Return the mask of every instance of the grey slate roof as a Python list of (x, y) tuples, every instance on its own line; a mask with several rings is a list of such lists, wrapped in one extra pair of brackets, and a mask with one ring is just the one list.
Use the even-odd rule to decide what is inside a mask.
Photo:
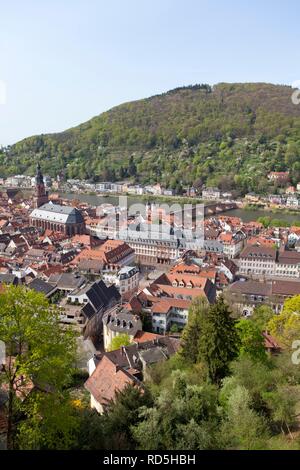
[(106, 312), (103, 317), (103, 323), (111, 330), (116, 332), (125, 333), (129, 334), (131, 336), (135, 336), (138, 330), (142, 330), (142, 323), (139, 317), (121, 309), (111, 309)]
[(30, 289), (34, 289), (36, 291), (44, 294), (48, 297), (51, 293), (55, 292), (56, 289), (57, 288), (52, 285), (41, 279), (37, 278), (36, 278), (28, 284), (28, 286)]
[(85, 294), (88, 298), (89, 302), (83, 307), (82, 312), (89, 318), (102, 309), (109, 306), (112, 302), (116, 302), (120, 300), (120, 295), (118, 291), (114, 285), (107, 287), (105, 283), (101, 279), (100, 281), (89, 284), (78, 290), (79, 291), (72, 292), (72, 295), (77, 295), (79, 296)]
[(116, 364), (125, 369), (132, 368), (142, 369), (142, 361), (146, 364), (152, 364), (168, 358), (177, 352), (180, 346), (180, 342), (178, 339), (167, 337), (158, 337), (156, 340), (139, 343), (135, 343), (128, 346), (122, 347), (117, 350), (105, 353), (106, 356)]
[(31, 214), (31, 217), (34, 218), (45, 220), (55, 223), (74, 224), (83, 223), (84, 221), (83, 217), (81, 213), (78, 209), (72, 207), (55, 204), (51, 203), (47, 203), (38, 208), (34, 209)]
[(80, 276), (74, 273), (63, 273), (59, 274), (51, 274), (49, 278), (49, 283), (53, 285), (56, 285), (57, 288), (63, 290), (71, 290), (71, 291), (82, 286), (86, 281), (86, 279), (82, 276)]
[(17, 285), (19, 282), (18, 278), (14, 275), (10, 273), (0, 273), (0, 283), (6, 284), (10, 284)]

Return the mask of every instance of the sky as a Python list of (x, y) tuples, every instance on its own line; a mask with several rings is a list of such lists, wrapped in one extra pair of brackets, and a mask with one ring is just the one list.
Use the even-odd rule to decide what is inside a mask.
[(76, 0), (0, 0), (0, 145), (8, 145), (31, 135), (61, 131), (85, 121), (116, 105), (160, 93), (179, 86), (200, 83), (215, 84), (221, 82), (266, 82), (290, 85), (300, 78), (300, 29), (299, 24), (300, 4), (298, 0)]

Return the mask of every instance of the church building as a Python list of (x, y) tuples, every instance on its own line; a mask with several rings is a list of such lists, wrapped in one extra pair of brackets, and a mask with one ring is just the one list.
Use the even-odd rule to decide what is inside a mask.
[(49, 202), (48, 196), (48, 192), (46, 192), (42, 173), (39, 163), (37, 166), (37, 171), (35, 180), (36, 186), (34, 201), (35, 201), (35, 208), (30, 215), (30, 224), (35, 227), (39, 228), (62, 232), (70, 236), (78, 234), (85, 234), (85, 224), (84, 219), (81, 213), (77, 208), (56, 204)]

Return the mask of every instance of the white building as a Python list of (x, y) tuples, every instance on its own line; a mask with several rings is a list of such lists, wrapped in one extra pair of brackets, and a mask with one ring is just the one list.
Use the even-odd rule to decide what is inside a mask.
[(297, 197), (297, 196), (292, 195), (294, 196), (291, 196), (287, 197), (286, 204), (287, 207), (292, 207), (296, 208), (300, 206), (300, 201)]
[(216, 200), (220, 199), (221, 193), (219, 189), (218, 188), (214, 188), (210, 187), (205, 189), (202, 191), (202, 198), (206, 200)]
[(158, 302), (153, 304), (151, 311), (152, 315), (152, 330), (157, 333), (161, 334), (165, 334), (170, 329), (173, 324), (175, 324), (181, 329), (187, 324), (190, 301), (184, 299), (168, 298), (164, 297)]
[(237, 257), (241, 252), (243, 248), (244, 244), (245, 236), (241, 233), (243, 232), (239, 232), (234, 234), (232, 233), (221, 233), (219, 239), (220, 237), (220, 240), (223, 244), (223, 254), (232, 259), (233, 258)]
[(125, 266), (119, 270), (118, 273), (103, 273), (103, 277), (105, 281), (115, 284), (118, 288), (121, 295), (128, 292), (132, 292), (138, 289), (139, 283), (139, 269), (134, 266)]

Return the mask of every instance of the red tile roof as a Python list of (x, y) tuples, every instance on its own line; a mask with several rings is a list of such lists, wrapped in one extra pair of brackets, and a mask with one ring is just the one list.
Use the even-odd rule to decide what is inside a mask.
[(135, 385), (136, 381), (124, 370), (115, 365), (105, 354), (98, 364), (94, 372), (85, 383), (85, 387), (92, 395), (98, 403), (105, 407), (110, 401), (115, 399), (116, 395), (116, 392), (121, 391), (128, 385)]
[(140, 331), (137, 332), (133, 340), (133, 341), (137, 343), (141, 343), (149, 341), (152, 341), (160, 337), (161, 335), (156, 334), (148, 332), (145, 332), (140, 330)]
[(180, 309), (188, 309), (191, 303), (191, 301), (183, 299), (169, 298), (161, 298), (159, 301), (152, 306), (152, 313), (159, 314), (159, 313), (164, 314), (168, 313), (169, 310), (174, 307)]
[(273, 350), (279, 350), (281, 349), (275, 338), (270, 335), (269, 333), (265, 332), (262, 333), (262, 334), (265, 339), (265, 348)]

